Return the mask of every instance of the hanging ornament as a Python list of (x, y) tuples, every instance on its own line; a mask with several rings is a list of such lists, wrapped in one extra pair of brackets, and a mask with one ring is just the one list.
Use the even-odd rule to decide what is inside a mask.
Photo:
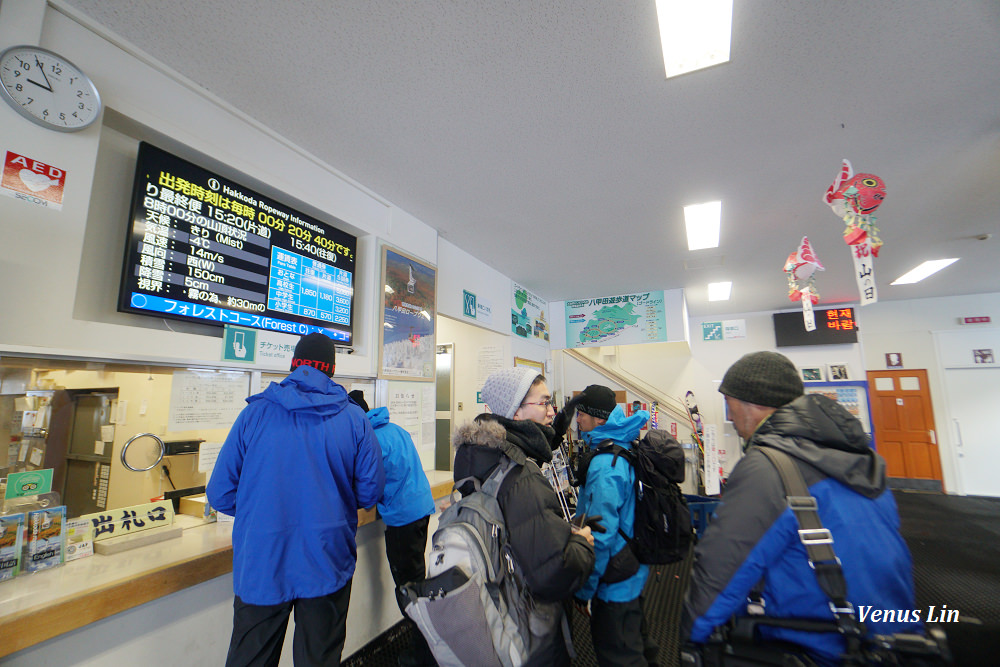
[(789, 282), (789, 299), (793, 301), (802, 301), (804, 322), (807, 331), (815, 330), (815, 323), (811, 308), (818, 302), (820, 297), (815, 285), (815, 272), (825, 270), (812, 248), (808, 238), (804, 236), (801, 241), (797, 250), (790, 253), (783, 267)]
[(885, 199), (886, 189), (884, 181), (874, 174), (854, 174), (850, 160), (844, 159), (839, 173), (824, 195), (824, 202), (845, 222), (844, 241), (851, 247), (856, 279), (861, 297), (861, 306), (877, 302), (877, 292), (873, 275), (874, 261), (883, 243), (879, 237), (874, 212)]

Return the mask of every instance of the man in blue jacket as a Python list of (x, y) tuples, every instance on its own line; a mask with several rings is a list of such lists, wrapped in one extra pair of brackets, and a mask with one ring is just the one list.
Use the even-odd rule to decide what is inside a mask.
[[(912, 610), (915, 604), (910, 553), (899, 531), (899, 519), (893, 495), (887, 487), (884, 460), (871, 447), (859, 421), (840, 404), (822, 395), (805, 395), (801, 378), (792, 361), (777, 352), (763, 351), (745, 355), (727, 370), (719, 389), (724, 396), (734, 426), (745, 443), (745, 454), (731, 474), (716, 516), (698, 545), (681, 628), (694, 644), (706, 642), (715, 627), (724, 624), (733, 614), (746, 615), (748, 594), (762, 582), (763, 611), (767, 616), (834, 620), (830, 600), (820, 587), (798, 534), (799, 526), (789, 506), (779, 472), (760, 449), (773, 448), (788, 454), (799, 467), (811, 495), (816, 499), (821, 523), (830, 532), (853, 608)], [(767, 636), (803, 645), (820, 664), (837, 664), (846, 644), (840, 634), (773, 629)], [(895, 620), (882, 623), (871, 617), (865, 620), (867, 631), (879, 634), (920, 631), (920, 623)]]
[[(383, 495), (377, 504), (378, 511), (386, 527), (384, 533), (387, 559), (396, 588), (405, 583), (423, 580), (425, 576), (425, 556), (429, 518), (436, 510), (429, 483), (418, 453), (409, 433), (398, 425), (391, 423), (388, 408), (382, 407), (370, 410), (361, 390), (350, 391), (349, 397), (366, 412), (382, 451), (382, 458), (386, 479)], [(423, 636), (405, 613), (403, 604), (397, 595), (397, 601), (406, 623), (411, 626), (409, 651), (400, 658), (400, 664), (432, 666), (436, 664)]]
[(649, 418), (649, 412), (640, 410), (627, 418), (619, 405), (612, 390), (600, 385), (591, 385), (576, 399), (577, 421), (582, 440), (595, 449), (585, 470), (580, 470), (583, 486), (578, 497), (577, 516), (600, 517), (605, 530), (594, 534), (595, 566), (586, 583), (575, 595), (578, 604), (590, 603), (592, 641), (599, 666), (616, 665), (643, 666), (655, 658), (657, 650), (645, 637), (641, 596), (649, 571), (649, 565), (639, 564), (620, 532), (632, 537), (635, 509), (634, 472), (626, 460), (600, 451), (614, 443), (629, 450)]
[(346, 619), (356, 558), (357, 510), (373, 506), (382, 494), (385, 479), (380, 448), (365, 413), (350, 401), (344, 388), (331, 379), (335, 368), (335, 344), (329, 337), (316, 332), (299, 339), (288, 378), (247, 399), (248, 404), (237, 418), (221, 450), (207, 488), (208, 501), (217, 510), (235, 517), (233, 537), (234, 626), (226, 665), (278, 665), (289, 613), (295, 609), (294, 661), (297, 666), (339, 664), (346, 637)]

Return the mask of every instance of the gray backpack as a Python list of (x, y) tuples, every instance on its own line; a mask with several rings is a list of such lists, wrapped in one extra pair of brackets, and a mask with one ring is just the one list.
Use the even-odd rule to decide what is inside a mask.
[(533, 601), (508, 543), (506, 527), (496, 495), (510, 470), (527, 464), (523, 453), (513, 448), (480, 487), (478, 480), (470, 477), (456, 482), (455, 489), (470, 481), (476, 489), (443, 511), (433, 536), (426, 580), (403, 585), (400, 591), (405, 600), (405, 611), (422, 633), (439, 665), (460, 667), (466, 665), (516, 667), (526, 661), (531, 650), (533, 633), (543, 636), (551, 632), (560, 619), (558, 615)]

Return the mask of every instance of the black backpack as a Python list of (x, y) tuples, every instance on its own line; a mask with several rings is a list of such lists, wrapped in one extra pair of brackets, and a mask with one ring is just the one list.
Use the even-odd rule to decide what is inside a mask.
[(640, 563), (661, 565), (679, 561), (687, 557), (692, 539), (691, 517), (686, 500), (678, 485), (685, 477), (684, 453), (679, 443), (665, 432), (651, 429), (643, 438), (632, 443), (631, 449), (626, 449), (608, 440), (583, 461), (578, 476), (582, 484), (591, 459), (596, 455), (608, 453), (615, 456), (612, 466), (616, 464), (619, 457), (626, 459), (635, 472), (635, 493), (636, 501), (633, 536), (629, 537), (619, 530)]

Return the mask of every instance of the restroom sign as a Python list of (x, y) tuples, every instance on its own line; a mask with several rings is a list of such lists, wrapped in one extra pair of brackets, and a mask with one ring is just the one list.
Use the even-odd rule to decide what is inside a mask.
[(66, 170), (8, 150), (5, 157), (3, 173), (0, 179), (0, 193), (36, 205), (61, 210), (66, 177)]

